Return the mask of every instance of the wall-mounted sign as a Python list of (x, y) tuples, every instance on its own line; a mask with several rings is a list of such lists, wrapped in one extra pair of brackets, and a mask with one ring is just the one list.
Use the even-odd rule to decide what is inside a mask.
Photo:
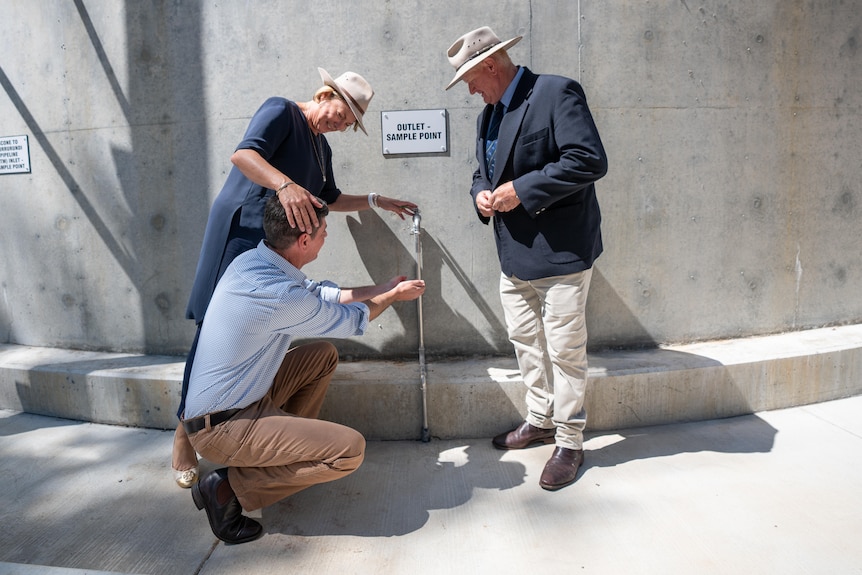
[(382, 129), (382, 147), (384, 155), (399, 154), (442, 153), (447, 152), (447, 115), (445, 110), (412, 110), (410, 111), (385, 111), (381, 113)]
[(30, 160), (28, 136), (24, 135), (20, 136), (0, 136), (0, 174), (30, 173)]

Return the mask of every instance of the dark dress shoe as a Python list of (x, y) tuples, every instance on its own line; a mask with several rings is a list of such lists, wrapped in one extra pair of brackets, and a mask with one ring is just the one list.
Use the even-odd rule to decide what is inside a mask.
[(534, 444), (549, 444), (554, 443), (556, 428), (544, 429), (536, 427), (525, 421), (514, 430), (498, 435), (493, 438), (492, 442), (495, 447), (502, 450), (523, 449)]
[(242, 515), (242, 507), (234, 494), (224, 505), (218, 503), (217, 494), (218, 487), (223, 481), (227, 481), (227, 468), (222, 468), (209, 473), (192, 486), (192, 496), (197, 509), (205, 509), (212, 530), (216, 537), (228, 544), (238, 544), (252, 541), (260, 537), (263, 532), (262, 526), (256, 521)]
[(557, 446), (554, 452), (546, 464), (540, 478), (540, 485), (544, 490), (554, 491), (564, 487), (574, 482), (576, 478), (578, 470), (584, 459), (583, 450), (576, 450)]

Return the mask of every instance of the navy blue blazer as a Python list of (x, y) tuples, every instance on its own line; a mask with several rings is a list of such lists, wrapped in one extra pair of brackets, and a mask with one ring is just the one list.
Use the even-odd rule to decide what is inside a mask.
[[(580, 272), (590, 268), (603, 249), (600, 226), (601, 216), (594, 185), (607, 171), (607, 158), (581, 86), (575, 80), (553, 75), (536, 75), (526, 68), (499, 129), (494, 178), (491, 182), (487, 175), (484, 157), (486, 127), (494, 107), (487, 105), (477, 120), (476, 154), (479, 167), (474, 173), (471, 194), (475, 205), (476, 195), (483, 190), (493, 190), (504, 182), (512, 181), (521, 204), (512, 211), (494, 214), (493, 222), (496, 242), (502, 271), (506, 275), (528, 280)], [(491, 220), (479, 214), (481, 221), (486, 224)]]

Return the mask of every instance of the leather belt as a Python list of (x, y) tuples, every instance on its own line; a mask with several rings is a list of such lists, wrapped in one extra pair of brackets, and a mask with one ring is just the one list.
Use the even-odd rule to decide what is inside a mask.
[(207, 417), (209, 418), (210, 426), (215, 426), (230, 419), (240, 411), (240, 409), (232, 409), (206, 414), (206, 415), (184, 420), (182, 423), (188, 435), (190, 435), (206, 428), (206, 423)]

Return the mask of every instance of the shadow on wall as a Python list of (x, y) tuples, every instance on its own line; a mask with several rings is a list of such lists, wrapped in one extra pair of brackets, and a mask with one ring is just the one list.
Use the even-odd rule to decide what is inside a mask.
[[(11, 341), (12, 325), (11, 318), (7, 311), (6, 302), (0, 303), (0, 343), (7, 343)], [(2, 74), (2, 70), (0, 70), (0, 74)]]
[[(511, 356), (514, 350), (508, 339), (504, 322), (443, 243), (423, 229), (422, 234), (423, 278), (427, 283), (427, 290), (423, 298), (424, 337), (427, 356), (439, 358), (463, 356), (466, 348), (472, 356)], [(589, 349), (593, 351), (612, 348), (653, 348), (658, 344), (599, 269), (595, 266), (587, 308), (587, 320), (590, 333)], [(415, 254), (403, 245), (378, 214), (368, 211), (359, 212), (359, 219), (349, 216), (346, 220), (365, 268), (376, 284), (386, 281), (392, 276), (393, 262), (410, 262), (410, 271), (415, 270)], [(414, 306), (399, 305), (394, 308), (406, 332), (404, 337), (387, 343), (381, 351), (384, 357), (404, 357), (413, 354), (413, 348), (403, 343), (418, 341), (418, 319)], [(448, 304), (453, 295), (441, 292), (444, 270), (454, 277), (486, 325), (486, 334)], [(379, 355), (373, 350), (355, 341), (336, 343), (344, 353), (364, 357)], [(613, 316), (597, 316), (595, 310), (613, 310)], [(626, 334), (625, 340), (620, 340), (616, 334)], [(496, 259), (488, 265), (498, 266)], [(490, 297), (499, 298), (495, 290)]]
[[(511, 348), (507, 340), (504, 326), (448, 251), (423, 229), (422, 234), (422, 276), (426, 281), (427, 288), (423, 298), (423, 332), (426, 351), (429, 357), (462, 356), (465, 349), (471, 349), (471, 355), (495, 355), (508, 354)], [(345, 219), (364, 266), (375, 285), (387, 281), (394, 275), (393, 269), (410, 270), (407, 275), (414, 276), (416, 267), (415, 253), (403, 246), (400, 240), (378, 214), (367, 210), (358, 213), (358, 218), (350, 216)], [(333, 340), (343, 356), (357, 357), (390, 358), (415, 357), (419, 338), (418, 315), (415, 304), (393, 306), (392, 310), (396, 313), (404, 329), (404, 335), (385, 342), (379, 352), (355, 340)], [(443, 267), (448, 267), (490, 327), (494, 339), (490, 341), (464, 317), (451, 308), (441, 290)]]
[[(0, 67), (0, 84), (46, 158), (107, 251), (141, 296), (141, 317), (144, 321), (144, 344), (134, 346), (142, 350), (160, 352), (186, 348), (187, 329), (170, 330), (183, 303), (167, 291), (154, 292), (171, 281), (151, 282), (140, 274), (161, 267), (146, 260), (160, 258), (175, 241), (177, 224), (167, 215), (178, 187), (185, 196), (190, 192), (182, 184), (194, 174), (204, 172), (207, 164), (205, 130), (177, 126), (178, 120), (164, 110), (165, 100), (160, 90), (170, 93), (174, 89), (196, 96), (184, 98), (179, 114), (204, 118), (202, 92), (199, 7), (190, 7), (174, 28), (158, 33), (145, 29), (166, 21), (151, 19), (152, 6), (126, 2), (127, 67), (130, 72), (125, 92), (83, 0), (75, 0), (74, 5), (90, 46), (132, 137), (131, 152), (112, 144), (113, 165), (87, 158), (88, 146), (70, 145), (74, 136), (54, 133), (46, 134), (36, 116)], [(123, 348), (125, 343), (105, 339), (98, 322), (86, 322), (88, 308), (98, 305), (87, 298), (88, 285), (77, 286), (78, 297), (75, 304), (81, 317), (81, 329), (59, 337), (67, 346)], [(195, 142), (195, 153), (175, 167), (167, 159), (177, 142), (184, 139)], [(177, 37), (198, 39), (195, 50), (172, 51)], [(208, 203), (206, 189), (198, 188), (199, 201), (187, 201), (189, 206), (204, 206)], [(93, 173), (79, 180), (69, 166), (83, 165)], [(179, 69), (183, 85), (172, 83), (174, 79), (163, 74), (163, 69)], [(145, 67), (139, 64), (146, 54), (161, 64)], [(93, 187), (89, 182), (112, 182), (116, 179), (119, 187)], [(85, 273), (83, 278), (64, 278), (69, 285), (91, 280)], [(178, 66), (161, 65), (171, 58), (177, 59)], [(136, 250), (134, 245), (153, 246), (151, 250)], [(169, 166), (168, 170), (154, 170), (152, 165)], [(161, 343), (168, 331), (173, 341)], [(12, 341), (11, 328), (4, 341)], [(129, 237), (135, 237), (135, 244), (127, 243)], [(182, 268), (170, 272), (183, 273)]]
[[(180, 230), (191, 222), (202, 236), (210, 205), (207, 182), (201, 182), (201, 174), (206, 174), (210, 163), (208, 123), (195, 121), (209, 116), (206, 107), (202, 36), (204, 5), (197, 3), (142, 3), (126, 0), (124, 8), (127, 68), (130, 72), (128, 91), (134, 117), (130, 119), (131, 149), (114, 152), (120, 183), (134, 211), (131, 223), (147, 246), (139, 252), (139, 267), (131, 274), (140, 297), (144, 334), (143, 351), (149, 353), (185, 353), (191, 341), (192, 324), (184, 319), (189, 287), (199, 251), (191, 249), (192, 260), (165, 266), (165, 254), (184, 253), (184, 247), (179, 247)], [(159, 273), (159, 281), (151, 281), (147, 274)], [(226, 158), (217, 158), (219, 164), (226, 164)]]
[[(589, 333), (588, 347), (592, 350), (627, 347), (632, 348), (655, 348), (657, 342), (639, 320), (601, 271), (601, 258), (598, 265), (594, 266), (587, 306), (587, 322)], [(607, 315), (597, 315), (598, 310), (604, 311)], [(620, 339), (620, 334), (625, 334), (625, 339)]]
[(0, 84), (24, 121), (66, 187), (75, 199), (81, 209), (113, 257), (120, 265), (129, 277), (134, 277), (135, 263), (124, 247), (115, 239), (108, 224), (100, 217), (96, 207), (67, 168), (63, 159), (48, 139), (38, 122), (0, 67)]

